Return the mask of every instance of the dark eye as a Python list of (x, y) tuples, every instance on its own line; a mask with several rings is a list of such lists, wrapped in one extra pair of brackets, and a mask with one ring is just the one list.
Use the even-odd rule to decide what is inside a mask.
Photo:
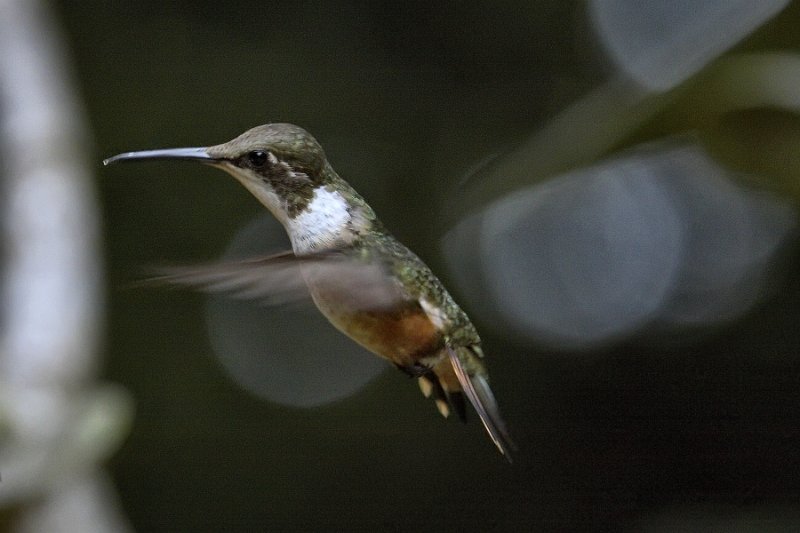
[(266, 152), (260, 150), (256, 150), (248, 153), (247, 158), (250, 164), (254, 167), (261, 167), (265, 165), (268, 159), (268, 156)]

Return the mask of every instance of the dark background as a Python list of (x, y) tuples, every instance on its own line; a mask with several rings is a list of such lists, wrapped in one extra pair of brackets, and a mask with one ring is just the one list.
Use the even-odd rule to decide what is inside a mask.
[[(392, 231), (448, 279), (439, 255), (440, 208), (462, 176), (486, 155), (512, 148), (545, 120), (607, 78), (611, 69), (591, 34), (582, 2), (546, 1), (455, 4), (414, 1), (395, 4), (348, 2), (56, 2), (95, 136), (109, 293), (105, 375), (134, 393), (137, 411), (132, 433), (110, 464), (128, 518), (139, 531), (264, 530), (363, 530), (566, 531), (637, 530), (659, 517), (795, 516), (800, 495), (799, 303), (800, 260), (790, 249), (785, 274), (770, 281), (776, 293), (738, 322), (677, 342), (634, 341), (581, 353), (517, 344), (498, 333), (483, 334), (495, 390), (519, 447), (513, 466), (503, 462), (474, 418), (467, 426), (442, 421), (409, 380), (394, 371), (384, 373), (350, 398), (315, 409), (288, 408), (260, 400), (239, 389), (220, 369), (206, 337), (202, 295), (125, 288), (145, 264), (217, 257), (235, 231), (263, 210), (244, 190), (216, 170), (178, 165), (99, 169), (100, 159), (124, 150), (216, 144), (262, 122), (285, 121), (301, 124), (319, 139), (337, 170), (364, 194)], [(742, 51), (798, 47), (800, 8), (792, 6), (736, 48)], [(336, 353), (329, 353), (331, 372), (336, 373)]]

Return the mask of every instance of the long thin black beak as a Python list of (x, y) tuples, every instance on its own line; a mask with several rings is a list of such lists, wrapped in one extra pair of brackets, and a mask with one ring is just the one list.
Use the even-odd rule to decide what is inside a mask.
[(103, 160), (104, 166), (123, 161), (154, 160), (193, 160), (203, 162), (215, 162), (217, 159), (209, 155), (206, 147), (200, 147), (196, 148), (181, 148), (150, 150), (122, 153)]

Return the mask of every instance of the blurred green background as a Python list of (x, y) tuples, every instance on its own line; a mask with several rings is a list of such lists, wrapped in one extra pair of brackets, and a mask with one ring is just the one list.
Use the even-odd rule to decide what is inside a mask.
[[(787, 252), (785, 272), (769, 282), (778, 291), (738, 321), (681, 339), (637, 339), (577, 353), (519, 342), (480, 320), (495, 391), (520, 449), (511, 467), (495, 451), (474, 417), (467, 426), (441, 420), (413, 383), (396, 372), (384, 372), (351, 397), (319, 408), (301, 409), (269, 403), (243, 391), (225, 375), (208, 344), (203, 296), (190, 293), (127, 288), (145, 264), (201, 261), (219, 256), (235, 233), (264, 209), (231, 179), (212, 169), (176, 164), (99, 168), (102, 158), (127, 150), (217, 144), (257, 124), (283, 120), (301, 125), (316, 135), (338, 172), (365, 196), (389, 228), (449, 282), (439, 243), (453, 214), (445, 212), (465, 175), (485, 157), (511, 150), (542, 124), (612, 75), (613, 69), (591, 32), (584, 2), (566, 1), (454, 3), (410, 1), (405, 3), (248, 1), (102, 2), (55, 2), (94, 134), (108, 284), (105, 377), (126, 387), (136, 399), (136, 415), (130, 436), (109, 464), (126, 514), (138, 531), (362, 530), (565, 531), (639, 530), (639, 524), (673, 510), (702, 509), (711, 516), (795, 511), (800, 491), (799, 361), (800, 263), (793, 249)], [(800, 41), (800, 7), (795, 2), (732, 51), (797, 51)], [(629, 136), (644, 140), (693, 125), (686, 106), (676, 102)], [(758, 111), (736, 117), (745, 132), (757, 127), (797, 131), (795, 118)], [(756, 159), (728, 157), (736, 169), (763, 168)], [(745, 140), (753, 153), (768, 150), (769, 136)], [(327, 353), (331, 374), (337, 373), (336, 353)], [(708, 144), (725, 158), (727, 143)]]

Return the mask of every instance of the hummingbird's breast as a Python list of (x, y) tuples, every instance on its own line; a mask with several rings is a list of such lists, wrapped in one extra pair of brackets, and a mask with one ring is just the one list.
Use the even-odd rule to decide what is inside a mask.
[[(443, 334), (417, 302), (410, 300), (397, 301), (393, 306), (379, 305), (372, 307), (363, 305), (363, 300), (350, 298), (348, 294), (343, 294), (341, 280), (330, 283), (320, 279), (315, 279), (312, 274), (306, 280), (313, 299), (318, 308), (335, 327), (368, 350), (402, 367), (410, 367), (422, 362), (429, 366), (435, 362), (443, 345)], [(359, 286), (354, 286), (344, 293), (363, 290)]]
[(420, 259), (379, 226), (374, 214), (359, 195), (342, 181), (334, 188), (318, 187), (304, 210), (287, 220), (286, 226), (296, 255), (311, 254), (321, 251), (339, 250), (345, 259), (334, 257), (333, 265), (307, 264), (302, 269), (304, 278), (314, 301), (319, 309), (335, 327), (372, 352), (402, 367), (417, 366), (420, 362), (430, 367), (442, 358), (446, 317), (421, 304), (417, 279), (430, 284), (439, 282)]

